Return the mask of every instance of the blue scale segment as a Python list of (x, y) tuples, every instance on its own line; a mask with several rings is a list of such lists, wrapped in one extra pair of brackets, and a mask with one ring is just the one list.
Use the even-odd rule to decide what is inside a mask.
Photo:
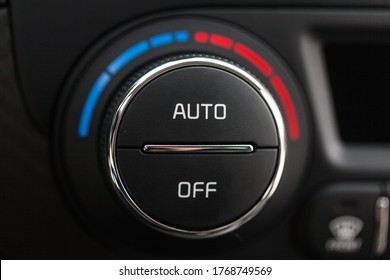
[(142, 41), (142, 42), (136, 44), (128, 49), (120, 55), (112, 62), (110, 64), (107, 69), (110, 74), (114, 75), (120, 71), (123, 67), (135, 58), (142, 54), (147, 52), (149, 50), (149, 46), (147, 42), (146, 41)]
[(189, 32), (185, 31), (176, 31), (175, 34), (175, 41), (181, 43), (189, 41)]
[(79, 124), (78, 131), (79, 136), (83, 138), (88, 136), (91, 120), (93, 113), (95, 107), (99, 99), (101, 94), (111, 79), (111, 76), (107, 72), (103, 72), (96, 81), (90, 91), (85, 103), (84, 104)]
[(156, 48), (174, 43), (184, 43), (189, 41), (190, 37), (189, 32), (184, 30), (180, 30), (173, 33), (165, 33), (153, 36), (147, 41), (142, 41), (129, 48), (113, 60), (108, 66), (106, 70), (98, 78), (92, 87), (88, 95), (83, 107), (79, 123), (78, 131), (79, 137), (84, 138), (88, 137), (93, 113), (97, 103), (102, 93), (111, 79), (111, 77), (118, 73), (122, 68), (137, 57), (147, 52), (152, 48)]
[(155, 48), (166, 45), (171, 44), (174, 42), (174, 38), (172, 33), (163, 33), (165, 34), (161, 34), (151, 37), (150, 40), (149, 40), (152, 47)]

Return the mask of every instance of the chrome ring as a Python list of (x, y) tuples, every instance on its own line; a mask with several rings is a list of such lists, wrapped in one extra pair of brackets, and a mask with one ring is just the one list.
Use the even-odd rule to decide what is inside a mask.
[[(189, 238), (205, 238), (214, 237), (228, 233), (240, 227), (258, 214), (275, 192), (280, 182), (285, 164), (286, 152), (287, 147), (285, 129), (283, 119), (279, 109), (271, 94), (257, 79), (242, 69), (228, 62), (213, 58), (198, 56), (188, 58), (184, 58), (164, 63), (146, 73), (135, 82), (126, 92), (120, 102), (114, 114), (108, 137), (108, 164), (110, 176), (116, 190), (128, 205), (130, 205), (139, 215), (155, 228), (171, 235)], [(270, 110), (276, 124), (279, 144), (278, 151), (277, 167), (269, 185), (261, 198), (250, 210), (234, 221), (222, 226), (213, 229), (203, 230), (187, 230), (174, 227), (161, 223), (143, 211), (137, 204), (126, 189), (122, 181), (117, 164), (116, 151), (116, 145), (119, 127), (123, 116), (128, 106), (136, 95), (150, 82), (160, 76), (166, 73), (181, 68), (190, 67), (193, 66), (204, 66), (223, 70), (243, 80), (254, 88), (263, 99)]]

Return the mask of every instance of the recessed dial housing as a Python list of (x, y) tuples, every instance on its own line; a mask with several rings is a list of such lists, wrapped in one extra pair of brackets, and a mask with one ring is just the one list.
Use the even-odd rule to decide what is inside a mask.
[(169, 233), (190, 237), (207, 237), (222, 234), (237, 228), (257, 214), (278, 186), (285, 162), (286, 142), (283, 121), (278, 107), (270, 94), (259, 81), (240, 67), (221, 59), (206, 56), (188, 55), (169, 59), (146, 71), (137, 79), (131, 78), (127, 89), (121, 91), (122, 97), (112, 105), (111, 125), (108, 138), (103, 135), (103, 139), (108, 139), (108, 164), (112, 180), (124, 202), (150, 224)]
[[(158, 235), (152, 228), (177, 236), (192, 238), (214, 237), (233, 231), (255, 238), (288, 212), (287, 207), (300, 185), (310, 146), (306, 111), (302, 92), (292, 72), (280, 56), (258, 36), (232, 24), (208, 18), (176, 17), (128, 24), (106, 36), (92, 48), (73, 71), (64, 90), (64, 99), (59, 104), (55, 133), (58, 169), (70, 200), (74, 202), (75, 210), (83, 214), (86, 223), (102, 238), (117, 243), (118, 248), (139, 247), (140, 252), (145, 249), (144, 237), (150, 235)], [(165, 246), (171, 249), (171, 244), (149, 237), (148, 247)], [(143, 221), (152, 227), (144, 226), (139, 220)], [(221, 243), (226, 238), (217, 238)]]

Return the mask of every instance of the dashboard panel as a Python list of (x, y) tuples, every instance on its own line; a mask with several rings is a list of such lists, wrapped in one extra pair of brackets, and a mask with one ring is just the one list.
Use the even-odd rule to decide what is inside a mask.
[(390, 151), (387, 126), (387, 81), (389, 77), (387, 49), (390, 45), (390, 14), (387, 1), (207, 1), (165, 2), (96, 1), (92, 6), (89, 1), (67, 2), (9, 0), (0, 7), (0, 83), (1, 91), (0, 114), (1, 144), (0, 181), (0, 253), (3, 258), (20, 259), (173, 259), (389, 259), (389, 246)]

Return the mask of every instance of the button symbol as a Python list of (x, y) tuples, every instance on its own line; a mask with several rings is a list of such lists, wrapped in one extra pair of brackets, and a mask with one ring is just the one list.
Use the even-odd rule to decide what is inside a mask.
[[(202, 119), (209, 120), (209, 115), (216, 120), (225, 120), (226, 116), (227, 106), (224, 104), (188, 104), (185, 106), (181, 103), (176, 103), (173, 115), (173, 119), (178, 119), (179, 117), (183, 119), (188, 119), (193, 120)], [(209, 114), (209, 107), (213, 108), (210, 110), (214, 113)]]
[(216, 192), (217, 190), (215, 186), (217, 185), (217, 182), (195, 182), (193, 185), (189, 182), (179, 182), (178, 187), (178, 197), (181, 198), (196, 198), (202, 195), (197, 193), (204, 193), (204, 198), (209, 198), (210, 193), (212, 192)]
[(332, 233), (334, 237), (327, 240), (325, 244), (325, 248), (327, 251), (331, 251), (339, 253), (353, 253), (357, 252), (361, 249), (362, 243), (362, 239), (357, 237), (363, 228), (364, 224), (359, 218), (351, 216), (341, 216), (332, 220), (329, 224), (329, 228)]

